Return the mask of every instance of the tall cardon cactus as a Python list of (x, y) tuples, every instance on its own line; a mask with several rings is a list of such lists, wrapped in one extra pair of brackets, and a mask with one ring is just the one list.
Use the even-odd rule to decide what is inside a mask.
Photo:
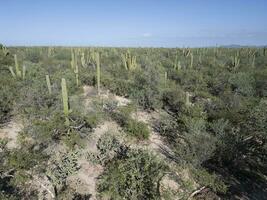
[(63, 110), (65, 117), (65, 122), (66, 126), (70, 126), (69, 116), (70, 112), (69, 107), (68, 95), (66, 81), (63, 77), (61, 83), (62, 93), (63, 109)]

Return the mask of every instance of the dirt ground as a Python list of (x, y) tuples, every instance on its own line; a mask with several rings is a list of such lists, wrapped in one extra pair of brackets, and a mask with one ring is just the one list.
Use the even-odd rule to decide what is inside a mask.
[(17, 141), (17, 137), (20, 131), (22, 130), (23, 126), (18, 120), (14, 119), (12, 119), (7, 125), (0, 129), (0, 138), (2, 139), (6, 139), (8, 140), (7, 147), (9, 149), (11, 149), (19, 147), (19, 145)]

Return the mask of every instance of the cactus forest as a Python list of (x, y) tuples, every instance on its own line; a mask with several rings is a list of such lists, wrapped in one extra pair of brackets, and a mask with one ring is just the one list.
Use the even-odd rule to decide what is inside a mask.
[(1, 45), (0, 56), (0, 199), (61, 199), (74, 200), (99, 199), (114, 200), (127, 199), (131, 200), (154, 199), (174, 200), (183, 199), (267, 199), (267, 132), (267, 48), (228, 48), (224, 47), (202, 48), (123, 48), (77, 47), (9, 47)]

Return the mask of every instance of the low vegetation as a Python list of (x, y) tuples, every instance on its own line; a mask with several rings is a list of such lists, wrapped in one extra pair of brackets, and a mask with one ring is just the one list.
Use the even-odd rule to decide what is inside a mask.
[[(176, 48), (172, 49), (162, 48), (89, 48), (47, 47), (17, 47), (7, 48), (1, 44), (0, 54), (0, 199), (160, 199), (230, 199), (235, 196), (241, 199), (265, 199), (267, 195), (266, 191), (267, 153), (267, 69), (266, 48)], [(18, 122), (24, 125), (16, 137), (18, 145), (11, 148), (8, 144), (11, 139), (2, 129)], [(142, 120), (137, 111), (141, 111), (154, 120)], [(159, 139), (161, 144), (168, 147), (168, 151), (160, 146), (155, 148), (155, 138)], [(105, 122), (110, 122), (112, 126), (105, 127)], [(90, 173), (95, 174), (95, 178), (86, 176)], [(151, 117), (157, 112), (158, 117)]]

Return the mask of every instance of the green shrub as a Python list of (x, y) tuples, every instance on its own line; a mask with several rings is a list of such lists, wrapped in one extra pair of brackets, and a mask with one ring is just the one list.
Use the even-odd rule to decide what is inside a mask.
[(116, 199), (120, 200), (121, 199), (137, 200), (142, 199), (159, 199), (158, 182), (163, 174), (167, 169), (165, 165), (157, 158), (147, 152), (140, 150), (130, 150), (125, 157), (117, 160), (115, 160), (108, 164), (104, 172), (100, 177), (100, 181), (98, 185), (98, 189), (101, 198)]
[(17, 85), (11, 76), (8, 71), (3, 71), (0, 69), (0, 113), (0, 125), (8, 121), (10, 118), (12, 114), (11, 114), (14, 109), (14, 105), (18, 91)]
[(227, 189), (227, 187), (224, 183), (221, 178), (220, 178), (215, 174), (211, 174), (204, 169), (193, 169), (192, 172), (192, 174), (195, 179), (200, 185), (205, 185), (203, 186), (209, 187), (215, 192), (226, 193)]
[(118, 153), (122, 153), (120, 152), (120, 148), (122, 148), (122, 146), (115, 136), (111, 134), (107, 133), (105, 133), (97, 142), (97, 146), (98, 152), (96, 153), (89, 152), (87, 158), (89, 160), (94, 163), (96, 163), (104, 165), (111, 161), (114, 157), (116, 157)]
[(229, 79), (229, 82), (233, 88), (234, 91), (241, 94), (245, 96), (252, 96), (255, 92), (255, 81), (252, 75), (249, 74), (244, 72), (239, 72), (239, 73), (231, 75)]
[(246, 124), (250, 131), (252, 131), (257, 134), (261, 134), (265, 137), (267, 137), (267, 132), (266, 134), (267, 126), (267, 101), (266, 99), (262, 99), (257, 106), (256, 106), (250, 111), (249, 118), (248, 122)]
[(126, 123), (126, 127), (125, 125), (124, 129), (127, 133), (128, 134), (133, 137), (139, 139), (137, 140), (141, 140), (148, 139), (150, 134), (149, 130), (147, 126), (147, 125), (142, 122), (137, 121), (132, 119), (129, 119)]
[(79, 164), (78, 163), (78, 157), (79, 153), (76, 151), (72, 151), (61, 155), (59, 158), (59, 156), (55, 154), (50, 160), (50, 162), (48, 166), (47, 165), (46, 173), (52, 182), (53, 186), (54, 186), (55, 190), (59, 190), (66, 185), (66, 181), (68, 177), (76, 173), (80, 168)]
[(129, 96), (134, 99), (135, 99), (137, 103), (145, 109), (155, 109), (161, 107), (161, 89), (160, 91), (161, 84), (159, 75), (155, 68), (151, 67), (147, 67), (147, 69), (140, 71), (136, 71), (134, 74), (134, 82), (131, 89), (131, 93)]
[(41, 161), (44, 161), (45, 157), (41, 152), (37, 152), (29, 151), (29, 149), (24, 148), (22, 149), (17, 149), (11, 152), (11, 153), (8, 160), (8, 164), (10, 168), (13, 168), (17, 170), (28, 170), (32, 168), (37, 165), (39, 165)]
[(165, 90), (162, 95), (162, 100), (164, 109), (172, 112), (176, 114), (178, 114), (181, 112), (183, 112), (185, 105), (185, 98), (184, 91), (182, 91), (180, 87), (174, 86), (175, 87), (171, 87)]
[(119, 111), (112, 112), (111, 115), (112, 119), (114, 120), (121, 126), (128, 136), (141, 140), (148, 139), (150, 134), (150, 132), (146, 124), (142, 122), (140, 122), (134, 119), (132, 119), (130, 115), (132, 108), (128, 106), (124, 108)]

